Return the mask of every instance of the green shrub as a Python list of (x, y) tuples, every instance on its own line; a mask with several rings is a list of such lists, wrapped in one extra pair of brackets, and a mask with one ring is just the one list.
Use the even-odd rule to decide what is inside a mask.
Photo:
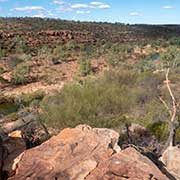
[(52, 48), (50, 48), (46, 45), (41, 46), (43, 47), (38, 48), (37, 53), (35, 50), (34, 54), (38, 56), (38, 57), (43, 59), (50, 60), (52, 59), (52, 50), (53, 52)]
[[(27, 106), (31, 105), (31, 103), (33, 104), (37, 104), (37, 100), (38, 101), (41, 101), (45, 95), (43, 91), (39, 90), (37, 91), (36, 91), (32, 93), (27, 94), (23, 94), (17, 98), (16, 97), (16, 102), (20, 104), (24, 104), (22, 105)], [(36, 102), (34, 102), (35, 100)]]
[(80, 46), (77, 42), (73, 41), (69, 41), (66, 45), (67, 50), (72, 51), (81, 49), (80, 48)]
[(168, 140), (168, 136), (169, 130), (168, 132), (169, 124), (166, 122), (155, 122), (157, 123), (150, 124), (148, 127), (148, 128), (153, 135), (155, 135), (156, 138), (161, 142), (166, 142), (167, 138)]
[(0, 117), (1, 115), (5, 116), (15, 112), (17, 112), (17, 111), (19, 107), (16, 103), (10, 102), (4, 102), (6, 103), (1, 103), (0, 106)]
[(180, 144), (180, 125), (176, 130), (176, 139), (175, 137), (176, 141), (176, 144)]
[(90, 61), (91, 60), (86, 57), (82, 57), (80, 60), (80, 73), (82, 76), (86, 76), (89, 75), (92, 71), (92, 70)]
[(135, 69), (139, 72), (144, 72), (151, 71), (151, 72), (157, 69), (156, 68), (156, 67), (153, 61), (150, 57), (148, 57), (145, 59), (140, 60), (135, 66)]
[(60, 45), (56, 47), (53, 51), (52, 55), (54, 59), (58, 59), (60, 61), (67, 61), (71, 54), (67, 48), (67, 47), (63, 45)]
[(26, 39), (22, 39), (24, 38), (18, 36), (17, 38), (16, 36), (14, 40), (15, 44), (15, 49), (16, 53), (20, 53), (18, 54), (25, 53), (29, 53), (29, 49), (25, 40)]
[(96, 51), (96, 47), (90, 44), (82, 44), (80, 47), (80, 55), (83, 56), (81, 55), (86, 56), (89, 58), (92, 58), (96, 56), (97, 52)]
[(0, 58), (5, 56), (6, 55), (5, 50), (0, 48)]
[(30, 66), (25, 64), (19, 64), (13, 71), (12, 83), (16, 85), (22, 84), (26, 84), (28, 81), (29, 80), (28, 77), (30, 70)]
[[(104, 78), (104, 77), (97, 80), (88, 80), (80, 84), (78, 83), (73, 83), (69, 85), (64, 87), (61, 92), (53, 96), (44, 98), (41, 104), (42, 112), (42, 119), (50, 126), (62, 128), (70, 126), (70, 127), (74, 126), (78, 124), (85, 123), (97, 127), (113, 127), (118, 125), (122, 123), (122, 116), (127, 113), (130, 112), (131, 108), (134, 104), (134, 99), (129, 88), (128, 87), (130, 82), (122, 82), (122, 84), (118, 81), (110, 81), (108, 77)], [(129, 74), (127, 72), (127, 80)]]

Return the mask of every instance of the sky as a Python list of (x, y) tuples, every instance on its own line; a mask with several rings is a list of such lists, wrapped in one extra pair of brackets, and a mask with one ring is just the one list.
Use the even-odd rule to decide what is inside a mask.
[(92, 21), (115, 22), (135, 24), (180, 24), (180, 0), (96, 0), (36, 0), (0, 0), (0, 17), (22, 17), (29, 16), (27, 17), (57, 18), (69, 20)]

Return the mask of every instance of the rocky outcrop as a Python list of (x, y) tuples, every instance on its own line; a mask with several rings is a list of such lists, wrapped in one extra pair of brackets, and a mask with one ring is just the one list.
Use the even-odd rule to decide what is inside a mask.
[(40, 179), (46, 180), (59, 179), (71, 179), (78, 180), (85, 179), (86, 176), (97, 167), (99, 163), (106, 160), (111, 157), (114, 153), (118, 153), (120, 150), (119, 146), (117, 146), (117, 142), (119, 137), (119, 134), (112, 130), (106, 129), (93, 129), (88, 126), (81, 125), (73, 129), (66, 129), (61, 132), (58, 136), (53, 137), (49, 140), (43, 144), (38, 147), (29, 150), (24, 153), (20, 162), (19, 162), (15, 177), (9, 178), (9, 180), (22, 180), (29, 179), (33, 180)]
[(94, 169), (86, 179), (87, 180), (100, 180), (98, 179), (109, 180), (111, 179), (116, 180), (127, 180), (125, 179), (134, 180), (167, 180), (168, 178), (164, 175), (161, 172), (148, 158), (142, 155), (133, 148), (126, 148), (128, 149), (124, 150), (119, 153), (114, 155), (108, 159), (100, 163), (96, 169)]
[(53, 137), (41, 145), (32, 149), (26, 151), (19, 156), (17, 165), (16, 174), (8, 180), (36, 180), (40, 179), (47, 180), (99, 180), (123, 180), (127, 179), (132, 180), (166, 180), (168, 179), (156, 166), (153, 162), (133, 148), (128, 148), (122, 151), (117, 144), (119, 134), (112, 130), (108, 129), (104, 129), (92, 128), (86, 125), (81, 125), (72, 129), (68, 128), (64, 130), (58, 135)]
[(163, 165), (166, 165), (167, 170), (175, 177), (179, 180), (180, 178), (180, 148), (176, 147), (171, 147), (167, 148), (165, 152), (163, 154), (161, 158), (160, 157), (161, 161), (165, 164)]
[(25, 151), (26, 149), (26, 145), (22, 137), (21, 131), (15, 131), (9, 134), (7, 139), (3, 142), (4, 153), (3, 154), (3, 166), (2, 170), (5, 175), (10, 176), (14, 175), (16, 168), (16, 166), (19, 161), (19, 155)]
[(79, 43), (92, 43), (96, 41), (94, 36), (92, 33), (84, 31), (80, 32), (81, 31), (60, 30), (47, 30), (45, 31), (36, 32), (32, 31), (26, 32), (10, 33), (4, 32), (0, 35), (2, 39), (3, 47), (4, 47), (8, 50), (11, 50), (15, 48), (15, 44), (16, 43), (12, 44), (12, 38), (17, 37), (17, 36), (23, 39), (25, 44), (29, 47), (32, 48), (43, 45), (47, 45), (58, 44), (61, 42), (68, 42), (73, 40)]

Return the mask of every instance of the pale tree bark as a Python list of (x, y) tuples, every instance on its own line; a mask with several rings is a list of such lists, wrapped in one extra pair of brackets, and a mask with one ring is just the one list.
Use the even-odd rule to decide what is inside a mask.
[(176, 100), (170, 86), (169, 80), (169, 76), (170, 68), (168, 68), (166, 74), (166, 85), (167, 87), (172, 100), (172, 112), (170, 122), (170, 127), (169, 138), (167, 142), (167, 145), (171, 147), (174, 146), (175, 136), (175, 128), (176, 130), (175, 124), (176, 112), (177, 114)]
[[(8, 134), (14, 131), (22, 128), (35, 121), (38, 121), (37, 113), (35, 112), (33, 112), (28, 115), (24, 117), (18, 119), (18, 120), (6, 123), (1, 124), (0, 129), (0, 137), (6, 136)], [(49, 133), (46, 127), (43, 123), (40, 122), (40, 124), (44, 130), (47, 136), (49, 136)]]
[(28, 116), (20, 118), (18, 120), (6, 123), (1, 124), (0, 128), (1, 132), (0, 130), (0, 136), (3, 136), (3, 134), (8, 134), (25, 126), (34, 121), (36, 121), (37, 117), (36, 113), (30, 113)]
[(160, 100), (168, 111), (170, 116), (169, 127), (170, 125), (169, 130), (169, 136), (165, 147), (168, 148), (166, 147), (171, 147), (175, 145), (175, 131), (176, 129), (175, 124), (175, 120), (177, 112), (177, 105), (175, 97), (173, 93), (170, 85), (169, 76), (170, 69), (169, 67), (166, 71), (166, 75), (165, 73), (166, 79), (166, 86), (167, 88), (172, 101), (172, 107), (169, 107), (167, 103), (164, 101), (162, 97), (159, 97)]

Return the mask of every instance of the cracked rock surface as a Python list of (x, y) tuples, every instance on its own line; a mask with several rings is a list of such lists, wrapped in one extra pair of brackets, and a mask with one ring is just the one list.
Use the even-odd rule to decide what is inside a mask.
[(53, 137), (41, 145), (26, 151), (23, 153), (17, 167), (15, 175), (8, 180), (123, 180), (127, 179), (132, 180), (166, 180), (168, 179), (156, 166), (153, 162), (133, 148), (128, 148), (122, 151), (117, 144), (119, 137), (118, 133), (109, 129), (104, 129), (92, 128), (86, 125), (81, 125), (71, 129), (69, 128), (65, 129), (58, 135)]

